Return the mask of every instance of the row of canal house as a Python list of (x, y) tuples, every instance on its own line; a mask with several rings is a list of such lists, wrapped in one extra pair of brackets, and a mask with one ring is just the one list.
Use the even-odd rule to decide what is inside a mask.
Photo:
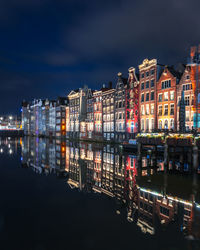
[(175, 67), (173, 66), (165, 66), (158, 63), (156, 59), (151, 60), (145, 59), (141, 65), (139, 65), (139, 72), (140, 76), (139, 78), (140, 86), (139, 90), (140, 94), (139, 102), (140, 110), (140, 131), (152, 131), (155, 129), (167, 129), (176, 131), (185, 130), (191, 130), (197, 127), (198, 122), (198, 129), (200, 126), (200, 116), (195, 113), (199, 113), (200, 107), (200, 96), (199, 92), (200, 86), (199, 82), (200, 76), (199, 60), (200, 58), (200, 46), (198, 47), (192, 47), (191, 50), (190, 57), (186, 65), (180, 64)]
[(196, 115), (196, 103), (200, 109), (200, 95), (195, 95), (200, 87), (196, 85), (197, 75), (200, 80), (200, 69), (197, 73), (197, 65), (196, 60), (200, 53), (200, 48), (193, 47), (191, 50), (190, 58), (187, 65), (180, 64), (175, 67), (161, 64), (155, 59), (150, 60), (146, 59), (139, 66), (139, 74), (136, 74), (135, 68), (131, 67), (128, 72), (128, 78), (124, 78), (120, 72), (114, 87), (110, 82), (107, 86), (103, 85), (101, 89), (93, 91), (86, 86), (71, 91), (67, 97), (59, 98), (55, 101), (47, 100), (35, 100), (30, 103), (23, 102), (22, 113), (22, 123), (25, 134), (88, 139), (111, 140), (120, 142), (134, 138), (136, 132), (149, 132), (166, 129), (175, 131), (190, 130), (194, 129), (194, 122), (200, 124), (200, 117)]

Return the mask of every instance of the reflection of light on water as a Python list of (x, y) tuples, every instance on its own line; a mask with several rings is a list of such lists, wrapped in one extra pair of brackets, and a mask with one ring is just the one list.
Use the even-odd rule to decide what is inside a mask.
[(11, 148), (9, 151), (9, 154), (12, 154), (13, 152)]
[(1, 147), (0, 152), (1, 153), (3, 153), (3, 149)]
[[(168, 199), (174, 201), (190, 206), (193, 206), (193, 203), (188, 201), (187, 201), (177, 198), (169, 196), (167, 196)], [(156, 192), (154, 192), (150, 190), (148, 190), (144, 188), (140, 188), (141, 191), (149, 193), (156, 196), (165, 197), (161, 194)], [(195, 204), (197, 208), (200, 208), (200, 205), (196, 203)]]

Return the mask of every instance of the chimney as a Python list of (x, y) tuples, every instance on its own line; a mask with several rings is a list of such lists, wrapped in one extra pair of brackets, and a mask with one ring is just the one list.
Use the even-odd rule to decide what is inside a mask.
[(109, 89), (112, 89), (112, 83), (113, 82), (109, 81), (108, 86)]

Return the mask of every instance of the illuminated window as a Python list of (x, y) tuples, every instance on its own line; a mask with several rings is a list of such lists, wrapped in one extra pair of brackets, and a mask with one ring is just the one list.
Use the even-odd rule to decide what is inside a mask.
[(149, 115), (149, 104), (147, 104), (146, 107), (146, 115)]
[(168, 92), (165, 92), (164, 95), (164, 101), (168, 101)]
[(143, 116), (145, 114), (144, 109), (144, 105), (141, 106), (141, 112)]
[(141, 122), (141, 129), (143, 132), (144, 128), (144, 119), (142, 119)]
[(170, 128), (173, 129), (174, 129), (174, 119), (171, 119), (170, 122)]
[(185, 101), (185, 105), (188, 106), (190, 105), (190, 97), (189, 96), (185, 96), (184, 101)]
[(168, 115), (168, 104), (164, 105), (164, 114), (165, 116)]
[(154, 104), (151, 104), (151, 114), (154, 114)]
[(170, 91), (170, 100), (174, 100), (174, 91)]
[(152, 117), (151, 122), (151, 128), (153, 131), (154, 127), (154, 119)]
[(189, 121), (189, 111), (184, 112), (186, 113), (185, 120), (188, 121)]

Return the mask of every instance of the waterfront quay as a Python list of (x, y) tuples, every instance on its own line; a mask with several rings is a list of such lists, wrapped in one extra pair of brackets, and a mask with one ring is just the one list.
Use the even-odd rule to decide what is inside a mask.
[[(186, 133), (200, 132), (200, 104), (198, 101), (198, 94), (200, 74), (199, 66), (196, 62), (196, 58), (200, 55), (197, 47), (192, 47), (187, 64), (181, 64), (173, 66), (168, 66), (160, 63), (155, 59), (144, 59), (142, 63), (137, 68), (131, 67), (128, 70), (128, 77), (124, 76), (119, 72), (115, 83), (102, 84), (101, 89), (94, 90), (85, 85), (80, 88), (72, 90), (65, 97), (59, 97), (55, 100), (43, 99), (35, 99), (31, 101), (23, 101), (21, 110), (22, 126), (25, 135), (70, 138), (81, 140), (95, 140), (105, 142), (128, 143), (135, 138), (138, 133), (156, 133), (160, 134), (164, 131), (181, 134)], [(181, 142), (180, 146), (184, 143), (191, 143), (185, 138), (167, 138), (167, 144), (172, 144)], [(154, 143), (158, 144), (159, 137)], [(192, 144), (197, 141), (192, 139)], [(141, 142), (144, 144), (145, 137)], [(160, 141), (161, 145), (164, 142)]]

